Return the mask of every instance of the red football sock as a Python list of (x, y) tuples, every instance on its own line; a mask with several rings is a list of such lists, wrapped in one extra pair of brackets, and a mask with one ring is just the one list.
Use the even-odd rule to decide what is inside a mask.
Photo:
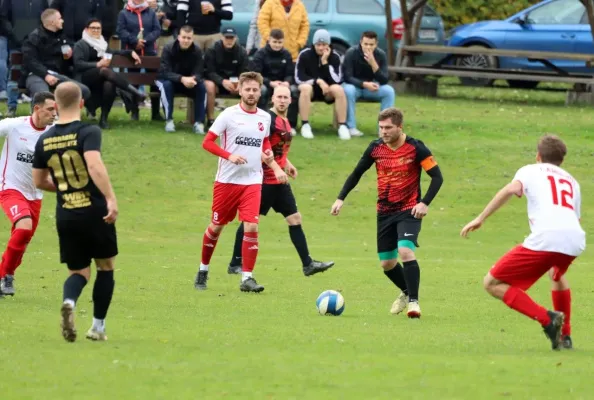
[(213, 254), (216, 247), (219, 236), (208, 227), (203, 237), (202, 253), (201, 262), (204, 265), (209, 265)]
[(2, 263), (0, 267), (0, 276), (4, 277), (6, 275), (13, 275), (20, 264), (24, 253), (32, 237), (32, 231), (27, 229), (14, 229), (8, 242), (7, 247), (2, 257)]
[(242, 245), (242, 272), (252, 272), (255, 266), (256, 261), (258, 253), (258, 232), (245, 232), (244, 235)]
[(570, 317), (571, 313), (571, 289), (559, 291), (552, 291), (552, 298), (554, 310), (557, 311), (563, 312), (565, 316), (564, 323), (562, 329), (562, 335), (570, 335), (571, 333)]
[(505, 294), (502, 301), (508, 306), (532, 319), (536, 320), (543, 326), (548, 325), (551, 321), (546, 309), (536, 303), (523, 291), (515, 287), (510, 287)]

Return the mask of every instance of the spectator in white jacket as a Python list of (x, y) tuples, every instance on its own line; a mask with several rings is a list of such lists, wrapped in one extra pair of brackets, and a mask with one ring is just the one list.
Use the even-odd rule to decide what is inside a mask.
[(249, 56), (260, 48), (261, 36), (257, 27), (259, 13), (262, 6), (266, 0), (260, 0), (255, 3), (254, 12), (252, 18), (250, 22), (247, 40), (246, 46), (246, 50)]

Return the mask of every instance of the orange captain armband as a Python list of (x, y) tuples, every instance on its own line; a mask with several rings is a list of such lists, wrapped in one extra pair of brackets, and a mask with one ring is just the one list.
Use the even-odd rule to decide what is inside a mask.
[(438, 165), (434, 157), (433, 156), (429, 156), (422, 160), (420, 164), (424, 171), (427, 171)]

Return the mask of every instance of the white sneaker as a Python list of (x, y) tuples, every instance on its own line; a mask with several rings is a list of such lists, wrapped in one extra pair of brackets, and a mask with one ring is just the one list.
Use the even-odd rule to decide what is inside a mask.
[(202, 123), (196, 122), (195, 124), (194, 122), (193, 130), (195, 134), (198, 134), (203, 135), (204, 133), (204, 124)]
[(296, 136), (297, 134), (296, 130), (294, 129), (296, 128), (292, 128), (291, 131), (291, 136)]
[(362, 132), (356, 128), (350, 128), (349, 131), (351, 137), (360, 137), (364, 135), (363, 132)]
[(165, 127), (165, 131), (171, 133), (171, 132), (175, 132), (175, 125), (173, 120), (167, 120), (166, 123)]
[(86, 338), (95, 341), (107, 341), (108, 339), (106, 333), (105, 335), (105, 331), (101, 331), (97, 330), (92, 327), (93, 328), (90, 328), (86, 334)]
[(349, 130), (345, 125), (341, 125), (338, 130), (338, 135), (341, 140), (350, 140), (351, 138), (351, 134), (350, 136)]
[(414, 301), (408, 303), (408, 307), (407, 314), (408, 318), (420, 318), (421, 316), (421, 310), (419, 305), (418, 302)]
[(309, 123), (302, 125), (301, 130), (300, 132), (303, 138), (309, 139), (313, 139), (314, 137), (311, 127)]
[(402, 291), (399, 296), (397, 298), (393, 303), (390, 312), (395, 315), (399, 314), (406, 309), (406, 307), (409, 301), (409, 297), (405, 294)]

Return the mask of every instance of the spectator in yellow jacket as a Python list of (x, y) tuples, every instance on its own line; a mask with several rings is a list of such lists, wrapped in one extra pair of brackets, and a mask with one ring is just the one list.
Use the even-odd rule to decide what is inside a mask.
[(265, 47), (272, 29), (279, 29), (283, 31), (285, 39), (285, 47), (291, 54), (293, 61), (296, 61), (300, 50), (306, 46), (309, 33), (309, 24), (308, 15), (305, 6), (301, 0), (267, 0), (263, 5), (260, 11), (258, 19), (258, 28), (261, 38), (261, 47)]

